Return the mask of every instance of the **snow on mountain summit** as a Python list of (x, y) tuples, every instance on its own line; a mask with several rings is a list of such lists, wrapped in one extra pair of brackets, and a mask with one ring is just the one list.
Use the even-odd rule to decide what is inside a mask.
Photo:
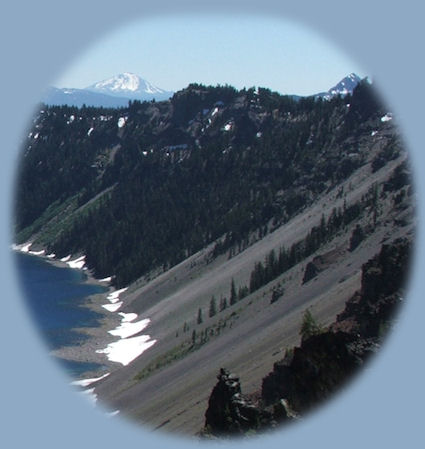
[(336, 85), (328, 91), (331, 95), (339, 95), (337, 94), (345, 95), (352, 92), (357, 85), (361, 80), (361, 78), (357, 75), (354, 73), (352, 73), (343, 79)]
[(120, 91), (135, 91), (139, 89), (141, 79), (137, 75), (130, 73), (124, 73), (118, 75), (111, 78), (106, 79), (96, 83), (88, 87), (90, 89), (104, 89), (111, 90), (115, 92)]
[(158, 100), (169, 98), (172, 94), (172, 92), (168, 92), (160, 88), (153, 85), (147, 81), (135, 74), (126, 72), (114, 76), (100, 81), (86, 88), (89, 91), (128, 98), (142, 100), (149, 100), (154, 98)]
[(316, 99), (318, 97), (328, 100), (337, 95), (341, 95), (344, 96), (348, 94), (352, 94), (353, 91), (357, 85), (362, 79), (355, 73), (351, 73), (326, 92), (323, 92), (316, 95)]

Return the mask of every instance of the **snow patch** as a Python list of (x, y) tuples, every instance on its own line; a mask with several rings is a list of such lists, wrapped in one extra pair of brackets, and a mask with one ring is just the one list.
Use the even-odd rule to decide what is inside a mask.
[(137, 334), (147, 327), (151, 319), (144, 319), (139, 321), (135, 322), (124, 321), (115, 329), (108, 332), (110, 334), (114, 336), (119, 336), (122, 340), (132, 336)]
[(77, 269), (81, 269), (84, 267), (85, 263), (85, 255), (71, 261), (66, 261), (70, 268)]
[(95, 388), (91, 388), (93, 389), (84, 390), (79, 393), (85, 396), (91, 401), (93, 405), (95, 405), (97, 401), (97, 394), (94, 393)]
[(101, 380), (102, 379), (107, 377), (111, 373), (107, 373), (97, 378), (83, 379), (71, 382), (71, 385), (76, 386), (86, 387), (92, 384)]
[(45, 250), (42, 250), (38, 251), (28, 251), (28, 253), (32, 255), (39, 256), (43, 255), (45, 252)]
[(116, 303), (119, 299), (119, 296), (129, 288), (127, 287), (119, 290), (117, 290), (107, 295), (107, 299), (112, 303)]
[(121, 302), (123, 301), (112, 304), (107, 304), (101, 306), (110, 312), (116, 312), (122, 306), (123, 302)]
[(116, 342), (111, 343), (104, 349), (96, 350), (96, 353), (105, 354), (110, 361), (120, 363), (124, 366), (126, 366), (139, 356), (145, 351), (156, 343), (156, 340), (150, 340), (150, 335), (144, 335), (122, 339)]
[(12, 245), (12, 249), (18, 251), (25, 253), (27, 253), (29, 252), (29, 248), (32, 246), (32, 242), (30, 242), (20, 245)]
[(99, 282), (111, 282), (112, 278), (111, 276), (107, 277), (106, 277), (102, 279), (99, 279)]
[(117, 314), (122, 317), (122, 322), (129, 322), (134, 321), (137, 317), (138, 315), (135, 313), (125, 313), (121, 312)]
[(387, 122), (391, 120), (392, 120), (393, 116), (392, 118), (392, 113), (388, 113), (382, 117), (381, 118), (381, 122)]

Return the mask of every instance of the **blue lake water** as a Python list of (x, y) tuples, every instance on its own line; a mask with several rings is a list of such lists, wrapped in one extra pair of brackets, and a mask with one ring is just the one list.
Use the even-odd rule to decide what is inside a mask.
[[(97, 326), (100, 316), (83, 305), (88, 296), (107, 291), (105, 287), (85, 283), (86, 277), (83, 271), (62, 267), (54, 266), (42, 258), (22, 253), (15, 253), (16, 264), (24, 300), (34, 320), (35, 325), (39, 330), (49, 349), (57, 349), (61, 347), (78, 344), (87, 337), (72, 330), (76, 328)], [(61, 360), (60, 362), (69, 374), (76, 377), (87, 371), (92, 371), (101, 367), (95, 364)]]

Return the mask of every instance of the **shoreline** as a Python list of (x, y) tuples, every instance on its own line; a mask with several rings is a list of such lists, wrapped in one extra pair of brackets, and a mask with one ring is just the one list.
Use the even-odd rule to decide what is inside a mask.
[(64, 346), (50, 351), (50, 355), (57, 358), (78, 363), (92, 363), (102, 366), (98, 371), (85, 371), (75, 380), (80, 381), (92, 377), (99, 377), (116, 370), (122, 366), (126, 366), (138, 357), (147, 349), (156, 343), (150, 336), (141, 332), (150, 324), (150, 318), (144, 318), (137, 320), (138, 315), (134, 313), (124, 313), (119, 311), (125, 302), (119, 296), (129, 288), (116, 289), (111, 284), (112, 276), (102, 279), (95, 278), (92, 273), (85, 265), (85, 255), (74, 256), (70, 255), (60, 259), (53, 254), (46, 255), (46, 251), (35, 245), (36, 250), (30, 250), (33, 245), (30, 241), (21, 245), (12, 244), (12, 250), (33, 256), (41, 258), (55, 267), (75, 269), (83, 273), (83, 283), (107, 288), (106, 292), (88, 295), (80, 306), (89, 309), (100, 316), (95, 327), (75, 327), (70, 330), (85, 337), (80, 343), (69, 346)]

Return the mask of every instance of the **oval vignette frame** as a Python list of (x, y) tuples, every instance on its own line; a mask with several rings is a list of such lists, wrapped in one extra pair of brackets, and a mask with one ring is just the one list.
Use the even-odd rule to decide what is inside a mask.
[[(23, 356), (18, 357), (9, 348), (6, 353), (15, 364), (18, 374), (8, 393), (12, 393), (19, 389), (25, 394), (26, 400), (14, 398), (14, 394), (7, 394), (6, 401), (13, 416), (17, 416), (17, 406), (21, 409), (21, 421), (13, 419), (14, 434), (18, 441), (24, 441), (18, 430), (25, 423), (34, 437), (52, 447), (56, 437), (60, 438), (64, 431), (69, 428), (70, 419), (77, 420), (76, 424), (89, 444), (101, 443), (106, 447), (116, 447), (119, 441), (131, 444), (138, 441), (146, 443), (147, 435), (121, 422), (110, 426), (114, 431), (105, 426), (105, 418), (89, 410), (84, 410), (79, 399), (73, 399), (67, 390), (63, 388), (63, 379), (57, 379), (57, 374), (43, 353), (43, 348), (36, 342), (30, 342), (33, 336), (30, 330), (23, 329), (17, 344), (18, 349), (29, 348), (32, 353), (28, 355), (28, 360), (24, 360)], [(394, 365), (391, 359), (396, 351), (397, 360), (406, 360), (403, 355), (399, 352), (407, 342), (414, 341), (415, 333), (408, 333), (406, 327), (406, 319), (409, 318), (409, 323), (415, 322), (412, 313), (413, 305), (417, 306), (418, 300), (416, 296), (418, 279), (417, 271), (422, 264), (418, 262), (418, 257), (423, 253), (420, 245), (416, 255), (416, 263), (413, 267), (413, 273), (409, 297), (410, 301), (400, 313), (400, 329), (396, 329), (389, 337), (382, 354), (378, 356), (371, 366), (369, 372), (359, 377), (346, 392), (337, 393), (340, 397), (325, 406), (320, 406), (320, 413), (308, 418), (304, 424), (300, 424), (289, 430), (285, 430), (284, 434), (277, 434), (270, 437), (264, 436), (273, 447), (281, 443), (292, 444), (300, 443), (307, 446), (312, 444), (331, 430), (341, 437), (345, 434), (342, 430), (349, 430), (353, 425), (355, 429), (359, 422), (370, 432), (370, 439), (383, 442), (388, 434), (387, 448), (396, 443), (398, 433), (391, 429), (388, 431), (388, 425), (384, 425), (384, 417), (390, 422), (396, 410), (381, 410), (382, 422), (381, 420), (373, 426), (363, 416), (359, 418), (359, 413), (373, 420), (373, 412), (380, 409), (376, 402), (368, 403), (366, 399), (370, 397), (389, 405), (394, 403), (385, 396), (392, 392), (394, 384), (390, 380), (397, 381), (393, 373), (384, 372), (386, 367), (394, 370)], [(407, 138), (406, 142), (416, 169), (423, 166), (423, 159), (419, 157), (415, 143), (415, 138), (419, 137), (411, 128), (413, 141), (403, 126), (404, 116), (410, 117), (405, 108), (406, 101), (399, 108), (394, 100), (394, 109), (404, 114), (402, 121), (400, 122), (403, 136)], [(175, 445), (188, 444), (178, 438), (163, 442), (164, 436), (153, 435), (149, 434), (150, 444), (162, 443)], [(351, 418), (351, 426), (347, 426), (346, 420), (341, 418), (341, 401), (354, 406), (355, 411), (351, 410), (347, 413)], [(12, 292), (12, 296), (18, 300), (17, 290), (11, 281), (13, 275), (4, 279), (5, 285), (11, 286), (6, 290)], [(15, 127), (10, 130), (5, 127), (5, 134), (13, 145), (19, 137), (11, 133), (15, 132)], [(37, 365), (37, 373), (32, 374), (30, 380), (21, 374), (29, 371), (28, 363)], [(304, 431), (318, 431), (317, 437), (306, 441), (300, 434)], [(17, 103), (18, 106), (26, 108), (26, 112), (30, 114), (28, 103), (21, 98)], [(63, 444), (67, 447), (71, 447), (76, 444), (76, 436), (71, 436), (69, 440)], [(5, 274), (9, 273), (8, 259), (5, 254), (2, 260)], [(16, 308), (11, 313), (12, 317), (22, 318), (22, 310)], [(8, 322), (5, 335), (12, 335), (16, 330)], [(10, 172), (13, 162), (13, 158), (9, 157), (7, 163), (3, 168)], [(416, 244), (421, 245), (421, 230), (419, 227), (416, 239)], [(418, 193), (422, 192), (418, 177), (414, 177)], [(10, 106), (14, 100), (10, 96), (6, 96), (5, 104)], [(395, 393), (395, 397), (404, 405), (406, 400)], [(40, 5), (40, 21), (43, 22), (42, 13), (47, 13)], [(361, 399), (353, 397), (353, 390), (359, 395)], [(51, 413), (59, 407), (61, 414)], [(381, 88), (384, 88), (384, 97), (387, 98), (385, 86), (380, 84)], [(419, 199), (418, 213), (421, 212), (421, 204)], [(35, 443), (34, 439), (28, 438), (27, 442)], [(246, 444), (256, 444), (255, 439), (251, 442), (247, 441)], [(24, 410), (25, 403), (29, 406), (29, 410)], [(413, 416), (413, 421), (410, 425), (409, 429), (416, 422)], [(94, 17), (94, 10), (87, 12)], [(2, 231), (7, 231), (6, 227), (3, 223)], [(397, 375), (402, 375), (406, 374), (401, 370)], [(20, 69), (25, 71), (25, 63)], [(35, 83), (35, 89), (39, 88), (39, 84)], [(29, 382), (24, 387), (21, 382)], [(62, 404), (62, 400), (67, 404), (65, 408)], [(12, 106), (11, 111), (18, 112)], [(5, 179), (10, 179), (10, 175), (6, 175)], [(49, 421), (53, 425), (46, 427)], [(370, 390), (372, 382), (375, 387)], [(41, 35), (42, 40), (48, 37)], [(380, 428), (381, 432), (373, 433)], [(367, 403), (367, 411), (363, 410)], [(399, 430), (403, 429), (403, 421)], [(43, 361), (38, 365), (38, 359)], [(33, 354), (40, 354), (36, 358)], [(44, 393), (51, 390), (51, 394)], [(330, 11), (324, 8), (325, 13)], [(385, 428), (387, 433), (382, 433)], [(341, 427), (338, 429), (338, 421)], [(354, 437), (353, 446), (356, 441)], [(394, 16), (393, 21), (397, 22)], [(314, 19), (310, 15), (310, 20)], [(381, 383), (384, 378), (385, 382)]]

